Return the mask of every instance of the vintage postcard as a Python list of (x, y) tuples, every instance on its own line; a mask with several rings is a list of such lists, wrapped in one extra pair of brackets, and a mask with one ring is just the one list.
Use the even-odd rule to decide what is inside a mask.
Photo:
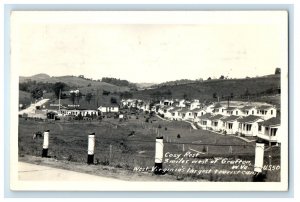
[(12, 11), (10, 16), (11, 74), (11, 84), (10, 177), (12, 190), (29, 190), (138, 191), (288, 191), (288, 11), (91, 11)]

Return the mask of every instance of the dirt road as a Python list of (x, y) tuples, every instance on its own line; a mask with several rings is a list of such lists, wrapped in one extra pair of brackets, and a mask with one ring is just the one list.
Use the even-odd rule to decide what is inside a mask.
[(18, 175), (20, 180), (41, 181), (46, 181), (44, 180), (51, 181), (103, 181), (122, 181), (122, 180), (92, 175), (77, 172), (60, 169), (38, 165), (21, 162), (18, 163), (19, 168)]

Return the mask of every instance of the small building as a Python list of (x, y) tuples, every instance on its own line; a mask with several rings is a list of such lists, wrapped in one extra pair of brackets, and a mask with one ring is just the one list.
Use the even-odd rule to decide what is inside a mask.
[(269, 142), (276, 143), (281, 143), (281, 126), (281, 122), (279, 117), (274, 117), (272, 118), (267, 120), (259, 123), (258, 130), (258, 137), (265, 140)]
[(115, 104), (105, 104), (101, 105), (98, 109), (101, 113), (118, 113), (119, 111), (119, 105)]
[(257, 107), (257, 116), (260, 116), (265, 120), (269, 119), (273, 117), (277, 117), (276, 116), (277, 111), (275, 107), (270, 105), (271, 106), (266, 105), (262, 105), (264, 106)]

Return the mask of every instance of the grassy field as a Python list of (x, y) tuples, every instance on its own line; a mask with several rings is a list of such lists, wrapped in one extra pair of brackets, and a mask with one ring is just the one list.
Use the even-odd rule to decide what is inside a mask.
[[(254, 157), (254, 143), (248, 143), (235, 137), (219, 135), (209, 131), (197, 130), (192, 130), (190, 124), (183, 122), (169, 122), (161, 120), (156, 117), (151, 118), (147, 124), (145, 121), (145, 115), (142, 114), (137, 117), (133, 115), (127, 122), (121, 122), (117, 119), (110, 118), (106, 118), (101, 121), (71, 121), (43, 122), (43, 121), (19, 119), (19, 156), (21, 157), (25, 155), (40, 156), (43, 142), (42, 138), (33, 140), (32, 136), (34, 132), (50, 129), (49, 156), (58, 160), (62, 160), (72, 162), (86, 164), (87, 152), (87, 135), (92, 132), (96, 132), (95, 159), (95, 163), (100, 166), (105, 166), (109, 165), (120, 169), (133, 170), (134, 167), (151, 167), (154, 165), (155, 139), (157, 131), (164, 136), (164, 152), (183, 154), (189, 151), (194, 153), (198, 151), (202, 154), (196, 158), (185, 158), (190, 160), (213, 159), (217, 157), (222, 157), (232, 159), (245, 159), (251, 161), (251, 166), (246, 169), (253, 171)], [(167, 175), (176, 175), (178, 180), (182, 180), (193, 181), (198, 180), (221, 181), (252, 181), (252, 175), (237, 175), (233, 176), (221, 174), (203, 174), (199, 175), (190, 173), (185, 173), (170, 170)], [(230, 169), (230, 165), (216, 164), (212, 165), (208, 164), (195, 164), (187, 163), (183, 166), (200, 170), (207, 169)], [(277, 172), (268, 172), (266, 181), (280, 181), (279, 171)], [(272, 164), (280, 164), (279, 149), (273, 149), (272, 153), (274, 156)], [(173, 168), (182, 167), (181, 163), (164, 163), (164, 168)], [(269, 156), (267, 151), (265, 156)], [(268, 162), (267, 157), (264, 161)]]

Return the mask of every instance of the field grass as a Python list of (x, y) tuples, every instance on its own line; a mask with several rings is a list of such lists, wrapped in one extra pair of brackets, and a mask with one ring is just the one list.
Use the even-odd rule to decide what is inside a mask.
[[(42, 148), (43, 139), (37, 139), (33, 140), (32, 136), (34, 132), (50, 129), (50, 133), (49, 156), (58, 160), (65, 160), (69, 161), (86, 163), (87, 153), (87, 135), (92, 132), (96, 132), (95, 159), (95, 163), (99, 165), (109, 165), (120, 169), (133, 170), (134, 167), (152, 167), (154, 164), (155, 140), (157, 131), (164, 136), (164, 152), (177, 153), (182, 155), (189, 151), (197, 150), (203, 153), (199, 158), (190, 158), (190, 160), (220, 157), (225, 157), (231, 159), (247, 159), (251, 161), (252, 165), (246, 170), (253, 170), (254, 158), (254, 143), (247, 143), (235, 137), (219, 135), (209, 131), (197, 130), (190, 130), (191, 126), (187, 123), (183, 122), (169, 122), (161, 120), (156, 117), (151, 118), (148, 124), (145, 121), (145, 115), (142, 114), (137, 117), (133, 115), (127, 122), (121, 122), (117, 119), (110, 118), (106, 118), (101, 121), (93, 121), (89, 122), (77, 121), (67, 122), (69, 121), (45, 122), (19, 118), (19, 156), (27, 155), (40, 156)], [(182, 173), (170, 170), (167, 175), (177, 175), (179, 180), (193, 181), (198, 180), (221, 181), (251, 181), (253, 176), (243, 175), (237, 175), (233, 176), (217, 174), (201, 174), (201, 175)], [(212, 165), (193, 164), (187, 163), (184, 167), (191, 167), (198, 170), (205, 169), (229, 169), (231, 166), (218, 164)], [(268, 172), (266, 181), (280, 181), (279, 172)], [(274, 156), (273, 163), (280, 164), (279, 151), (273, 150)], [(164, 168), (175, 168), (183, 165), (165, 163)], [(217, 146), (214, 144), (221, 145), (232, 145), (232, 150), (227, 146)], [(268, 162), (267, 157), (264, 161)], [(180, 138), (176, 137), (180, 134)]]

